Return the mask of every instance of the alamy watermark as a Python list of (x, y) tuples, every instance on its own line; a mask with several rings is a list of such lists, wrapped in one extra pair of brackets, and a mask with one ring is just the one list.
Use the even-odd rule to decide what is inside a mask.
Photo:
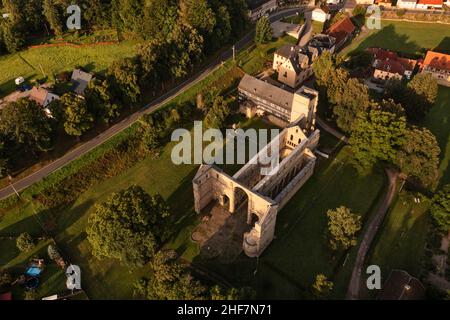
[(66, 21), (66, 25), (69, 30), (80, 30), (81, 28), (81, 8), (77, 5), (71, 5), (67, 8), (66, 12), (70, 15)]
[(79, 266), (75, 265), (69, 265), (67, 269), (66, 270), (66, 278), (67, 276), (66, 286), (68, 290), (81, 290), (81, 270)]
[(172, 148), (171, 158), (173, 163), (177, 165), (184, 164), (227, 164), (227, 165), (251, 163), (260, 165), (261, 169), (261, 175), (272, 175), (276, 173), (279, 167), (280, 153), (279, 129), (261, 129), (257, 130), (252, 128), (247, 130), (239, 129), (225, 129), (225, 136), (221, 130), (212, 128), (204, 130), (202, 121), (194, 121), (193, 136), (189, 130), (185, 129), (178, 129), (174, 130), (171, 137), (171, 141), (179, 143)]

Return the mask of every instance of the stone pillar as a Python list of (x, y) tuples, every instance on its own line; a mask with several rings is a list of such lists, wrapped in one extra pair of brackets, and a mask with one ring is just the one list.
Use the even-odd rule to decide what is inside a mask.
[(233, 191), (230, 196), (229, 198), (230, 202), (229, 209), (230, 213), (234, 213), (235, 211), (235, 191), (233, 188)]

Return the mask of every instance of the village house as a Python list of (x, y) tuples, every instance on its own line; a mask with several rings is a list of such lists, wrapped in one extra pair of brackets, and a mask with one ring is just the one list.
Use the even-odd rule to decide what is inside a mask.
[(311, 17), (313, 21), (324, 22), (331, 18), (330, 17), (330, 16), (328, 8), (324, 7), (325, 8), (317, 8), (312, 11), (312, 15)]
[(47, 88), (41, 87), (33, 87), (29, 96), (30, 100), (34, 101), (43, 107), (47, 107), (52, 101), (60, 99), (59, 98), (59, 96), (55, 94), (50, 92)]
[(429, 73), (437, 80), (439, 84), (450, 87), (450, 55), (431, 51), (428, 51), (424, 60), (422, 67), (422, 73)]
[(43, 107), (45, 112), (46, 112), (47, 116), (51, 117), (52, 116), (51, 112), (47, 107), (51, 102), (55, 100), (59, 100), (59, 96), (55, 94), (50, 92), (47, 88), (41, 87), (33, 87), (30, 93), (29, 98), (29, 99), (34, 101), (38, 104)]
[(83, 71), (79, 69), (75, 69), (72, 74), (71, 79), (72, 84), (73, 82), (73, 91), (78, 95), (84, 97), (84, 92), (87, 87), (89, 83), (93, 78), (93, 75), (89, 73)]
[(278, 8), (277, 0), (247, 0), (247, 4), (249, 9), (249, 14), (250, 20), (255, 21), (262, 17), (263, 16), (270, 13), (274, 11)]
[(390, 79), (395, 79), (402, 80), (403, 78), (410, 79), (418, 61), (410, 59), (400, 57), (394, 52), (380, 48), (370, 48), (366, 50), (373, 55), (373, 61), (372, 66), (374, 70), (372, 76), (373, 79), (378, 82), (384, 82)]
[(392, 0), (375, 0), (375, 4), (376, 4), (383, 7), (392, 7)]
[(416, 7), (417, 0), (398, 0), (396, 6), (398, 7), (396, 8), (409, 9), (415, 9)]
[(426, 290), (424, 286), (420, 280), (410, 275), (404, 270), (397, 270), (393, 269), (390, 273), (388, 278), (384, 284), (382, 289), (380, 293), (377, 298), (379, 300), (423, 300), (426, 294)]
[(363, 5), (370, 5), (374, 3), (374, 0), (356, 0), (356, 4)]
[(330, 36), (320, 34), (314, 36), (305, 47), (286, 45), (277, 50), (274, 55), (273, 66), (273, 70), (277, 71), (278, 75), (278, 81), (292, 88), (298, 87), (303, 82), (313, 75), (312, 64), (324, 51), (334, 52), (335, 46), (335, 39)]
[(435, 9), (442, 9), (444, 2), (443, 0), (418, 0), (415, 8), (418, 9), (422, 10)]
[(335, 41), (336, 50), (340, 49), (353, 35), (353, 33), (356, 29), (351, 20), (348, 16), (332, 25), (325, 33), (337, 39)]
[(240, 102), (247, 102), (241, 104), (241, 112), (245, 114), (249, 118), (265, 115), (271, 121), (278, 126), (283, 127), (299, 118), (301, 114), (305, 115), (305, 126), (310, 127), (315, 125), (315, 120), (314, 116), (317, 106), (317, 92), (304, 86), (294, 93), (289, 92), (283, 89), (249, 75), (245, 75), (238, 86), (239, 98)]

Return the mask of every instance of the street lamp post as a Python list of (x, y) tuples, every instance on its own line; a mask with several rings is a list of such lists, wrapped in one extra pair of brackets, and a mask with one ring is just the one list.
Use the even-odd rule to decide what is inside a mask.
[(13, 189), (13, 190), (17, 196), (18, 197), (20, 198), (20, 196), (18, 192), (14, 186), (12, 182), (13, 179), (11, 175), (8, 175), (8, 177), (10, 184)]

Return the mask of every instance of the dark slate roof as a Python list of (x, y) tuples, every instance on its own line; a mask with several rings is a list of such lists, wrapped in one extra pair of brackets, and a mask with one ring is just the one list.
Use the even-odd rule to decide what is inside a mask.
[(83, 71), (79, 69), (75, 69), (72, 74), (72, 78), (71, 78), (74, 85), (73, 91), (79, 95), (83, 96), (86, 88), (88, 84), (92, 79), (93, 78), (92, 74)]
[(248, 92), (260, 98), (270, 102), (289, 111), (292, 109), (293, 95), (294, 94), (287, 91), (266, 82), (258, 79), (249, 75), (245, 75), (239, 84), (239, 90), (243, 90)]
[(400, 270), (392, 270), (387, 280), (384, 284), (381, 292), (377, 299), (382, 300), (419, 300), (424, 299), (425, 295), (425, 288), (421, 282), (416, 278), (409, 275), (406, 271)]

